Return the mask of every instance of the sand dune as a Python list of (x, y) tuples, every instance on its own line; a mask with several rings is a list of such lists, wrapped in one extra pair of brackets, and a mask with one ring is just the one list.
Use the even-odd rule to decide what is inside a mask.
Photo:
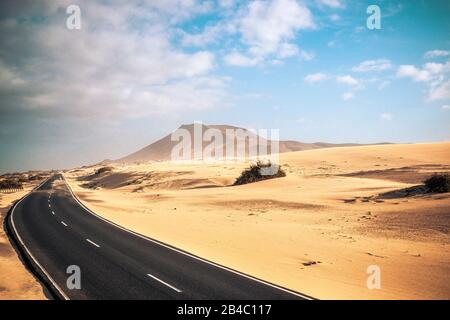
[[(67, 173), (68, 181), (85, 204), (104, 217), (131, 229), (189, 251), (214, 261), (267, 280), (322, 299), (367, 299), (450, 298), (450, 195), (398, 192), (412, 187), (433, 172), (448, 172), (450, 164), (450, 143), (386, 145), (332, 148), (280, 154), (280, 162), (288, 176), (240, 186), (230, 186), (247, 163), (181, 164), (175, 165), (168, 162), (161, 162), (136, 165), (115, 165), (112, 171), (100, 177), (92, 176), (97, 167)], [(367, 289), (367, 267), (376, 264), (381, 268), (381, 289)]]
[[(115, 161), (106, 161), (101, 164), (120, 163), (130, 163), (154, 161), (167, 161), (171, 159), (171, 153), (174, 147), (178, 142), (171, 141), (171, 133), (157, 141), (133, 153)], [(305, 143), (291, 140), (289, 141), (279, 141), (279, 152), (281, 153), (315, 149), (344, 146), (355, 146), (358, 144), (336, 144), (320, 142), (312, 143)], [(225, 137), (228, 135), (227, 130), (241, 130), (250, 136), (256, 138), (260, 142), (266, 141), (268, 148), (268, 152), (270, 152), (272, 143), (272, 140), (267, 140), (247, 129), (228, 125), (203, 125), (202, 123), (201, 128), (203, 133), (210, 129), (218, 130), (223, 138), (223, 155), (225, 155), (227, 146)], [(179, 129), (183, 129), (190, 133), (191, 137), (194, 137), (194, 124), (181, 125)], [(203, 142), (203, 149), (210, 143)], [(194, 143), (192, 141), (192, 147), (191, 154), (194, 155), (193, 147)], [(246, 154), (247, 156), (249, 152), (248, 145), (247, 143)], [(260, 144), (259, 142), (255, 148), (260, 148)], [(243, 144), (238, 142), (236, 144), (238, 145)]]

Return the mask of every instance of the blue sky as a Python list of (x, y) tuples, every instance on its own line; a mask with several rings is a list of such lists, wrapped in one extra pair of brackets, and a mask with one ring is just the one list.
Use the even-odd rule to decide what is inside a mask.
[[(362, 1), (340, 0), (201, 1), (185, 0), (150, 1), (6, 1), (0, 2), (0, 98), (0, 171), (69, 167), (122, 156), (146, 145), (184, 123), (198, 122), (239, 125), (252, 128), (280, 129), (280, 138), (310, 142), (413, 142), (448, 141), (450, 136), (450, 3), (446, 1)], [(379, 5), (381, 12), (381, 30), (370, 30), (366, 27), (367, 7), (372, 4)], [(77, 4), (81, 12), (81, 30), (68, 30), (66, 7)]]

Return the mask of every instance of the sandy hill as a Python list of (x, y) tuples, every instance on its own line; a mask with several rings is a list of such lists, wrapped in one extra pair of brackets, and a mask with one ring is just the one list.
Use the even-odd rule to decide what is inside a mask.
[[(119, 159), (113, 162), (124, 163), (130, 163), (150, 161), (166, 161), (171, 159), (171, 154), (173, 147), (179, 142), (175, 141), (171, 141), (171, 134), (168, 135), (157, 141), (131, 154)], [(356, 146), (359, 144), (336, 144), (320, 142), (312, 143), (305, 143), (297, 141), (288, 140), (279, 142), (279, 153), (317, 149), (333, 147)], [(223, 145), (223, 155), (227, 147), (226, 141), (227, 129), (240, 129), (251, 137), (259, 137), (258, 141), (264, 141), (266, 140), (251, 131), (244, 128), (228, 125), (206, 125), (202, 124), (202, 133), (209, 129), (214, 129), (220, 131), (224, 142)], [(180, 126), (179, 129), (186, 129), (194, 138), (194, 124), (189, 124)], [(268, 140), (267, 139), (268, 150), (270, 153), (272, 141)], [(207, 146), (210, 142), (203, 142), (203, 148)], [(248, 146), (246, 149), (246, 157), (249, 152)], [(191, 152), (193, 155), (193, 141), (191, 144), (192, 148)], [(260, 144), (256, 147), (260, 149)]]

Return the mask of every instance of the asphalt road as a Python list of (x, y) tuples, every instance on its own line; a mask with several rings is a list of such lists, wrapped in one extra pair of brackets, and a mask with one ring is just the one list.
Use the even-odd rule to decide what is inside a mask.
[[(82, 205), (72, 194), (62, 176), (58, 174), (52, 177), (15, 205), (9, 216), (8, 222), (14, 236), (39, 273), (62, 298), (69, 299), (251, 299), (307, 299), (307, 296), (271, 284), (218, 265), (154, 240), (131, 232), (113, 224), (97, 216)], [(80, 266), (81, 289), (68, 289), (66, 284), (69, 276), (66, 269), (72, 265)]]

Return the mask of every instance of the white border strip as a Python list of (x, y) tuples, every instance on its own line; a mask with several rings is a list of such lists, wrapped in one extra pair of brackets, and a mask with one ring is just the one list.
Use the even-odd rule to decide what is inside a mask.
[(28, 255), (33, 261), (41, 270), (42, 273), (44, 274), (54, 287), (65, 300), (71, 300), (63, 291), (56, 282), (45, 269), (37, 260), (30, 251), (24, 243), (17, 230), (13, 218), (15, 210), (18, 204), (22, 203), (21, 202), (32, 194), (53, 177), (53, 176), (48, 178), (38, 186), (32, 190), (25, 196), (17, 202), (13, 206), (10, 217), (13, 230), (20, 244), (25, 250)]
[(276, 285), (254, 277), (221, 265), (199, 257), (163, 243), (145, 236), (133, 231), (123, 227), (115, 223), (100, 216), (92, 211), (79, 200), (76, 196), (67, 182), (65, 178), (64, 174), (61, 174), (71, 194), (75, 201), (79, 203), (86, 211), (100, 219), (122, 230), (132, 234), (136, 236), (161, 246), (189, 257), (219, 268), (246, 278), (260, 283), (271, 287), (302, 298), (306, 300), (314, 300), (314, 298), (310, 297), (294, 291)]

